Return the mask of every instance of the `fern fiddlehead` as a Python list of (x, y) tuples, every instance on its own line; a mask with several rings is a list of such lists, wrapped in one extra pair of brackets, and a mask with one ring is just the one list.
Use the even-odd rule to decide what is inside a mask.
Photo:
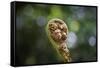
[(66, 44), (68, 32), (68, 28), (64, 21), (63, 21), (59, 19), (55, 18), (56, 19), (52, 19), (47, 23), (46, 28), (46, 32), (49, 39), (52, 44), (61, 58), (62, 58), (64, 62), (70, 62), (71, 60), (70, 54), (68, 48), (67, 49), (67, 44)]

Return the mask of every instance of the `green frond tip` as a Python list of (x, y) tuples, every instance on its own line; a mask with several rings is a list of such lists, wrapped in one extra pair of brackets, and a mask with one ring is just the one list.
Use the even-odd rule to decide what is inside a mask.
[(70, 54), (68, 48), (67, 47), (67, 43), (65, 42), (67, 42), (68, 28), (64, 21), (63, 21), (59, 19), (55, 18), (56, 19), (52, 19), (49, 21), (48, 22), (45, 29), (46, 29), (46, 33), (49, 40), (53, 46), (56, 50), (58, 54), (59, 57), (65, 62), (70, 62), (71, 60)]

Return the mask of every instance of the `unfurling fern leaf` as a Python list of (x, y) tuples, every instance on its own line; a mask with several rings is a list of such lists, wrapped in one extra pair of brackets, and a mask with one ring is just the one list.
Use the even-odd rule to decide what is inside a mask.
[(55, 18), (56, 19), (52, 19), (47, 23), (46, 28), (46, 32), (49, 39), (52, 44), (56, 50), (58, 54), (62, 59), (64, 62), (70, 62), (71, 60), (70, 54), (68, 49), (67, 46), (67, 42), (66, 44), (67, 40), (68, 32), (68, 28), (64, 21), (63, 21), (59, 19)]

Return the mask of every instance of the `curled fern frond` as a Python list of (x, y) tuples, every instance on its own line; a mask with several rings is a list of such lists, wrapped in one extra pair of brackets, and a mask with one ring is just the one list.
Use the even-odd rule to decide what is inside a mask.
[(70, 54), (68, 49), (67, 46), (67, 42), (66, 44), (67, 40), (68, 32), (68, 28), (64, 21), (63, 21), (59, 19), (55, 18), (56, 19), (52, 19), (47, 23), (46, 28), (46, 32), (49, 39), (53, 46), (56, 50), (58, 54), (62, 59), (64, 62), (70, 62), (71, 60)]

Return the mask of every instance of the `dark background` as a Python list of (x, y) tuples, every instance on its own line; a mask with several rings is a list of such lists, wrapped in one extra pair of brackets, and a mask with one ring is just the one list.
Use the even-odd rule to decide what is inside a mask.
[(96, 50), (97, 44), (97, 36), (96, 29), (97, 31), (96, 22), (96, 16), (97, 8), (95, 7), (84, 6), (80, 6), (62, 5), (57, 5), (43, 4), (25, 3), (16, 3), (16, 39), (16, 59), (16, 65), (23, 65), (40, 64), (48, 64), (59, 63), (63, 63), (57, 55), (57, 54), (56, 50), (52, 47), (52, 45), (49, 40), (47, 36), (46, 37), (45, 27), (47, 23), (50, 19), (57, 18), (61, 19), (67, 23), (69, 31), (68, 36), (68, 42), (65, 42), (68, 44), (68, 48), (69, 48), (71, 54), (72, 62), (81, 62), (92, 61), (96, 61), (97, 59), (97, 52), (96, 54), (97, 48)]

